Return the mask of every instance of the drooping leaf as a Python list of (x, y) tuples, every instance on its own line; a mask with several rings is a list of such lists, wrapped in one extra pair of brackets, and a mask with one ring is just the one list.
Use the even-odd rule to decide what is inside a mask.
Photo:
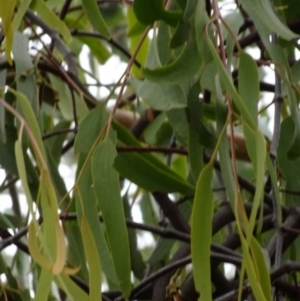
[(13, 40), (14, 32), (12, 25), (12, 19), (17, 1), (13, 0), (8, 2), (4, 0), (0, 0), (0, 15), (3, 31), (6, 38), (6, 46), (5, 51), (6, 57), (10, 65), (12, 65), (12, 61), (11, 52), (13, 44)]
[(77, 219), (79, 227), (81, 227), (81, 221), (83, 214), (90, 225), (89, 226), (93, 234), (101, 261), (103, 270), (109, 282), (117, 286), (118, 281), (113, 263), (112, 257), (110, 253), (109, 248), (99, 221), (99, 211), (95, 194), (94, 190), (92, 189), (93, 185), (93, 181), (90, 161), (86, 166), (84, 172), (82, 169), (85, 163), (87, 156), (80, 153), (78, 161), (77, 178), (77, 182), (80, 175), (80, 180), (78, 184), (77, 184), (75, 197), (76, 203), (76, 211), (78, 216)]
[(258, 31), (263, 30), (270, 34), (275, 31), (277, 35), (284, 39), (289, 40), (299, 37), (289, 29), (280, 19), (276, 14), (272, 6), (270, 1), (266, 0), (255, 0), (251, 1), (251, 3), (245, 0), (241, 0), (240, 2), (251, 18), (257, 26)]
[(96, 1), (88, 0), (82, 0), (83, 9), (86, 15), (94, 28), (102, 35), (106, 38), (110, 40), (111, 36), (110, 32), (102, 15)]
[[(133, 152), (125, 153), (127, 152), (119, 152), (114, 163), (114, 166), (121, 175), (143, 188), (153, 191), (157, 191), (172, 192), (177, 191), (184, 194), (194, 191), (193, 187), (164, 164), (156, 157), (152, 154)], [(118, 138), (122, 146), (123, 145), (140, 147), (140, 143), (126, 130), (118, 124), (114, 124), (114, 127), (117, 132)]]
[(239, 91), (240, 96), (244, 101), (253, 119), (257, 124), (257, 116), (259, 96), (259, 83), (258, 72), (256, 64), (250, 55), (244, 52), (240, 52), (240, 59), (238, 75)]
[(37, 13), (44, 22), (60, 34), (61, 34), (67, 44), (71, 41), (71, 35), (69, 30), (64, 22), (51, 10), (46, 2), (42, 0), (32, 0), (30, 7), (37, 12)]
[(88, 154), (91, 149), (96, 139), (105, 125), (108, 118), (108, 115), (106, 111), (106, 107), (104, 105), (100, 105), (90, 112), (82, 121), (80, 125), (78, 133), (75, 140), (75, 146), (74, 144), (75, 153), (83, 153)]
[(214, 204), (214, 199), (211, 187), (211, 183), (213, 172), (213, 164), (212, 161), (205, 166), (199, 176), (197, 183), (192, 214), (191, 229), (191, 251), (196, 290), (200, 293), (201, 299), (207, 301), (212, 300), (211, 270), (210, 261), (210, 248), (212, 237), (212, 220)]
[(102, 301), (101, 288), (101, 264), (93, 234), (90, 228), (85, 216), (83, 215), (81, 222), (81, 228), (83, 244), (87, 262), (88, 266), (89, 276), (89, 297), (90, 301), (97, 300)]
[[(119, 281), (120, 289), (125, 297), (129, 296), (131, 291), (130, 270), (130, 255), (128, 237), (122, 200), (120, 194), (118, 173), (113, 169), (114, 160), (117, 155), (114, 145), (111, 140), (107, 138), (98, 145), (94, 152), (92, 160), (92, 171), (95, 191), (106, 228), (108, 239), (117, 276)], [(120, 250), (122, 250), (122, 256), (120, 256)]]

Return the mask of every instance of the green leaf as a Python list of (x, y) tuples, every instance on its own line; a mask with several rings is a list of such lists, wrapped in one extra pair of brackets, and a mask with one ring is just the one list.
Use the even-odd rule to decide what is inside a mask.
[(176, 25), (178, 21), (182, 19), (183, 15), (183, 13), (179, 11), (166, 11), (164, 8), (164, 1), (162, 0), (135, 0), (133, 3), (133, 8), (137, 18), (142, 24), (149, 25), (153, 23), (158, 20), (163, 20), (170, 25)]
[[(270, 271), (267, 266), (266, 259), (261, 246), (255, 238), (253, 237), (251, 241), (251, 246), (253, 254), (253, 256), (255, 259), (257, 264), (258, 270), (257, 269), (258, 274), (258, 278), (265, 296), (267, 300), (271, 301), (272, 299), (272, 291), (270, 279)], [(267, 249), (266, 252), (268, 253)]]
[(262, 30), (270, 34), (273, 32), (282, 38), (286, 40), (291, 40), (299, 37), (289, 29), (279, 18), (276, 14), (272, 6), (270, 1), (266, 0), (254, 0), (250, 2), (246, 0), (241, 0), (240, 2), (243, 7), (247, 12), (252, 20), (253, 20), (255, 25), (257, 25), (258, 31)]
[[(234, 206), (235, 198), (235, 187), (234, 183), (232, 166), (231, 162), (229, 141), (227, 135), (223, 135), (220, 141), (219, 154), (220, 158), (221, 174), (225, 185), (228, 198), (231, 205)], [(215, 86), (217, 105), (216, 115), (217, 127), (217, 132), (220, 136), (227, 122), (228, 110), (227, 106), (224, 102), (219, 75), (215, 75)]]
[(186, 107), (187, 101), (186, 97), (182, 89), (179, 85), (161, 85), (156, 83), (152, 83), (152, 82), (148, 80), (140, 81), (132, 77), (131, 82), (136, 89), (138, 95), (150, 105), (150, 107), (156, 110), (168, 110), (181, 108)]
[(167, 110), (166, 114), (172, 126), (176, 136), (180, 143), (187, 147), (189, 139), (188, 134), (189, 124), (187, 118), (186, 110), (184, 109), (176, 109), (168, 111)]
[(240, 59), (238, 73), (238, 77), (239, 93), (244, 102), (248, 109), (251, 115), (253, 120), (257, 122), (257, 109), (259, 98), (259, 80), (257, 66), (252, 57), (248, 54), (244, 52), (240, 52)]
[(256, 177), (255, 186), (256, 188), (253, 202), (253, 206), (251, 212), (250, 219), (247, 231), (247, 239), (249, 243), (252, 235), (252, 232), (254, 228), (257, 215), (259, 207), (262, 205), (263, 196), (264, 192), (264, 179), (265, 173), (266, 149), (266, 142), (264, 137), (260, 131), (253, 132), (247, 131), (246, 140), (249, 140), (249, 134), (252, 136), (250, 140), (254, 142), (252, 146), (253, 150), (249, 152), (250, 156), (253, 155), (251, 159), (253, 163), (255, 171)]
[(196, 41), (195, 30), (192, 30), (189, 38), (180, 55), (172, 62), (164, 66), (152, 69), (148, 68), (143, 68), (142, 72), (145, 77), (151, 81), (161, 84), (176, 85), (193, 79), (200, 70), (201, 62), (201, 58), (199, 54)]
[[(138, 46), (143, 34), (147, 30), (147, 26), (144, 25), (139, 22), (136, 17), (133, 10), (133, 6), (128, 6), (127, 9), (126, 14), (127, 28), (128, 32), (127, 33), (129, 45), (130, 53), (134, 53)], [(148, 54), (149, 44), (150, 46), (150, 40), (148, 36), (144, 39), (144, 40), (138, 52), (136, 57), (137, 61), (141, 63), (143, 65), (146, 61)], [(142, 78), (140, 68), (134, 65), (131, 71), (132, 74), (137, 77)]]
[[(179, 22), (177, 26), (175, 31), (171, 39), (170, 44), (170, 48), (176, 48), (184, 44), (187, 40), (191, 30), (190, 25), (188, 22)], [(165, 48), (167, 48), (166, 46)]]
[[(57, 277), (59, 276), (54, 277), (54, 279), (59, 288), (66, 292), (67, 294), (71, 299), (71, 300), (78, 301), (91, 301), (91, 300), (87, 294), (77, 285), (76, 285), (74, 281), (69, 278), (69, 276), (65, 275), (61, 275), (61, 276)], [(100, 300), (102, 299), (97, 299)]]
[[(146, 267), (139, 249), (138, 250), (137, 235), (137, 231), (134, 229), (128, 229), (128, 233), (130, 250), (130, 257), (131, 267), (134, 274), (138, 279), (142, 279), (144, 277), (144, 273), (146, 269)], [(132, 200), (128, 198), (130, 197), (127, 192), (123, 199), (125, 216), (127, 220), (129, 220), (133, 221), (131, 212), (131, 208), (129, 202)]]
[(23, 0), (20, 4), (16, 13), (13, 20), (12, 24), (14, 31), (17, 31), (27, 10), (29, 6), (32, 1), (33, 0)]
[(8, 2), (5, 0), (0, 0), (0, 17), (4, 35), (6, 39), (5, 52), (7, 60), (8, 61), (10, 65), (12, 65), (12, 61), (11, 52), (13, 44), (14, 30), (12, 26), (12, 19), (17, 1), (16, 0), (12, 0)]
[[(50, 80), (53, 86), (57, 92), (59, 101), (58, 102), (59, 109), (65, 120), (69, 121), (73, 121), (74, 119), (74, 114), (72, 97), (70, 89), (65, 82), (55, 76), (51, 75), (49, 75)], [(89, 112), (87, 107), (85, 103), (81, 100), (77, 93), (76, 92), (74, 96), (75, 100), (76, 110), (78, 121), (81, 122), (88, 113)]]
[[(150, 154), (144, 153), (132, 152), (128, 153), (124, 152), (119, 152), (114, 164), (115, 167), (120, 174), (129, 180), (141, 187), (151, 191), (175, 192), (176, 191), (184, 194), (193, 192), (194, 188), (163, 163), (155, 156)], [(141, 146), (139, 142), (133, 137), (131, 133), (118, 124), (114, 123), (114, 127), (118, 135), (118, 139), (121, 143), (121, 145), (134, 146)]]
[(38, 285), (37, 290), (35, 294), (35, 300), (43, 301), (47, 301), (49, 296), (51, 285), (51, 284), (53, 277), (49, 270), (43, 269), (42, 270), (38, 281)]
[(136, 153), (132, 152), (128, 153), (124, 152), (120, 152), (116, 158), (114, 166), (120, 174), (132, 182), (141, 187), (150, 191), (160, 191), (169, 193), (174, 192), (179, 192), (184, 194), (193, 193), (193, 187), (191, 186), (174, 172), (160, 161), (156, 158), (154, 156), (149, 159), (143, 154)]
[(247, 122), (249, 126), (249, 127), (254, 129), (256, 128), (256, 124), (243, 100), (236, 90), (234, 86), (231, 78), (224, 66), (215, 47), (210, 39), (211, 38), (206, 37), (207, 44), (210, 50), (214, 60), (216, 64), (217, 69), (219, 73), (221, 81), (222, 81), (225, 87), (232, 97), (234, 103), (240, 112), (246, 123)]
[(64, 22), (51, 10), (46, 2), (42, 0), (33, 0), (31, 3), (30, 7), (37, 12), (37, 13), (43, 21), (57, 32), (62, 35), (62, 36), (67, 43), (71, 43), (70, 42), (72, 38), (69, 30)]
[(95, 29), (96, 30), (107, 39), (111, 39), (111, 35), (104, 19), (101, 13), (96, 1), (90, 0), (82, 0), (83, 9), (85, 13), (92, 25)]
[[(95, 193), (97, 197), (102, 214), (106, 229), (113, 260), (120, 286), (120, 288), (125, 298), (129, 297), (131, 290), (130, 271), (131, 273), (130, 262), (130, 254), (127, 229), (126, 226), (123, 206), (120, 194), (118, 173), (114, 170), (113, 165), (117, 153), (114, 145), (110, 139), (105, 139), (104, 141), (100, 142), (94, 152), (92, 159), (92, 170)], [(120, 256), (120, 250), (122, 250), (122, 256)]]
[(106, 123), (108, 119), (108, 114), (106, 111), (106, 107), (103, 103), (91, 111), (89, 113), (82, 121), (79, 127), (79, 130), (76, 136), (74, 148), (76, 153), (83, 153), (88, 154), (90, 151), (95, 141)]
[(217, 139), (208, 129), (205, 122), (202, 112), (202, 105), (199, 100), (200, 86), (196, 82), (190, 90), (188, 96), (188, 105), (186, 111), (188, 121), (193, 129), (198, 135), (198, 142), (205, 147), (211, 149), (215, 147)]
[(193, 208), (191, 222), (191, 253), (193, 265), (194, 277), (196, 290), (201, 294), (201, 300), (207, 301), (212, 300), (211, 269), (210, 262), (210, 256), (212, 236), (212, 222), (214, 202), (213, 192), (211, 188), (211, 183), (213, 172), (213, 161), (205, 166), (200, 175), (197, 182)]
[(90, 188), (93, 187), (93, 182), (91, 166), (91, 162), (88, 162), (86, 166), (84, 171), (82, 171), (83, 165), (86, 159), (86, 154), (80, 154), (78, 159), (77, 180), (78, 182), (78, 175), (82, 173), (79, 183), (77, 185), (75, 198), (76, 202), (76, 211), (79, 219), (77, 219), (79, 227), (81, 227), (81, 219), (84, 214), (88, 222), (96, 243), (99, 255), (101, 260), (103, 272), (104, 272), (108, 280), (116, 285), (118, 282), (112, 259), (107, 242), (104, 236), (103, 230), (100, 224), (99, 217), (99, 211), (95, 194), (94, 190)]
[(101, 264), (96, 244), (93, 234), (90, 228), (85, 216), (83, 215), (81, 222), (81, 230), (84, 249), (88, 266), (89, 276), (89, 297), (91, 301), (96, 300), (102, 301), (101, 288)]
[[(290, 117), (286, 117), (283, 121), (281, 125), (280, 136), (278, 151), (278, 167), (286, 182), (286, 187), (284, 188), (288, 191), (293, 191), (295, 192), (299, 190), (300, 184), (300, 176), (299, 172), (300, 166), (300, 158), (292, 160), (288, 157), (288, 150), (293, 140), (294, 120)], [(291, 194), (287, 194), (285, 197), (287, 204), (297, 204), (298, 202), (299, 196)]]
[[(258, 266), (258, 262), (256, 260), (256, 256), (255, 258), (256, 253), (252, 254), (250, 254), (249, 247), (242, 233), (240, 231), (240, 235), (243, 252), (244, 259), (245, 265), (246, 270), (251, 287), (256, 300), (267, 301), (271, 301), (271, 296), (265, 295), (264, 290), (263, 292), (262, 282), (260, 282), (261, 278), (260, 280), (258, 273), (257, 275), (259, 269), (263, 269), (265, 267)], [(255, 240), (254, 236), (252, 239)], [(262, 264), (261, 260), (259, 263)], [(268, 290), (268, 287), (265, 289)], [(257, 252), (257, 248), (255, 251)]]

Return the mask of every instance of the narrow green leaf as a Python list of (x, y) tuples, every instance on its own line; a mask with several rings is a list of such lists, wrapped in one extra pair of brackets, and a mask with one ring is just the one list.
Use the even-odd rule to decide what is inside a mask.
[[(100, 143), (95, 150), (92, 159), (92, 171), (95, 191), (106, 228), (109, 243), (116, 271), (119, 280), (120, 288), (125, 298), (129, 296), (131, 291), (131, 287), (130, 274), (131, 270), (130, 263), (130, 255), (127, 228), (125, 222), (124, 210), (120, 194), (118, 173), (114, 170), (113, 165), (117, 153), (114, 145), (110, 139), (106, 139)], [(120, 256), (120, 250), (122, 250), (122, 256)]]
[[(130, 53), (134, 53), (145, 30), (147, 30), (147, 26), (140, 23), (137, 19), (135, 15), (133, 10), (133, 6), (127, 6), (126, 14), (127, 28), (127, 33), (129, 44)], [(136, 57), (137, 61), (144, 65), (148, 56), (148, 52), (150, 43), (150, 41), (149, 37), (146, 37), (140, 48)], [(141, 73), (140, 68), (134, 65), (132, 69), (132, 74), (138, 78), (142, 77)]]
[(269, 296), (265, 296), (264, 292), (262, 288), (262, 283), (260, 283), (260, 280), (257, 274), (257, 264), (255, 260), (255, 257), (251, 257), (249, 249), (249, 245), (247, 244), (246, 240), (241, 232), (240, 231), (240, 235), (243, 252), (244, 259), (245, 265), (246, 270), (251, 287), (256, 300), (265, 301), (270, 301)]
[[(252, 236), (252, 232), (254, 228), (258, 210), (261, 204), (263, 198), (264, 190), (265, 163), (266, 159), (266, 144), (265, 139), (260, 131), (250, 133), (255, 136), (250, 140), (254, 141), (255, 153), (255, 157), (250, 159), (255, 165), (254, 167), (256, 176), (256, 180), (255, 182), (256, 188), (253, 202), (253, 206), (251, 212), (248, 229), (247, 230), (247, 240), (249, 244)], [(248, 139), (247, 135), (245, 139)]]
[(104, 19), (101, 13), (96, 1), (90, 0), (82, 0), (83, 9), (87, 17), (91, 23), (94, 28), (102, 35), (106, 38), (109, 39), (111, 38), (111, 35)]
[(90, 301), (97, 300), (102, 301), (101, 286), (101, 264), (93, 234), (90, 228), (85, 216), (83, 215), (81, 222), (81, 228), (83, 244), (87, 262), (88, 266), (89, 276), (89, 297)]
[(29, 101), (25, 95), (19, 92), (14, 91), (10, 90), (17, 98), (22, 110), (22, 112), (25, 117), (25, 119), (29, 126), (33, 134), (35, 140), (43, 158), (46, 158), (45, 151), (43, 143), (41, 136), (41, 134), (37, 120)]
[(244, 52), (240, 52), (240, 60), (239, 64), (238, 77), (239, 93), (244, 102), (248, 109), (254, 121), (257, 123), (257, 109), (259, 98), (259, 82), (258, 71), (257, 66), (252, 57), (248, 54)]
[(251, 114), (250, 113), (243, 100), (236, 90), (236, 89), (233, 84), (232, 80), (224, 66), (215, 47), (210, 39), (211, 38), (206, 37), (207, 43), (217, 67), (218, 73), (219, 71), (220, 78), (226, 88), (232, 97), (234, 103), (240, 112), (242, 116), (249, 125), (250, 127), (255, 129), (256, 127), (255, 121), (253, 119)]
[(12, 24), (14, 31), (17, 31), (29, 6), (31, 4), (32, 0), (23, 0), (20, 4), (16, 13), (13, 20)]
[[(144, 277), (144, 273), (146, 269), (146, 266), (144, 262), (140, 251), (138, 247), (137, 240), (138, 238), (136, 229), (128, 229), (128, 233), (130, 250), (130, 258), (132, 270), (134, 274), (138, 279), (142, 279)], [(129, 220), (133, 221), (131, 211), (131, 207), (129, 203), (131, 201), (131, 197), (129, 200), (130, 195), (126, 194), (123, 198), (125, 216), (127, 220)]]
[[(65, 275), (55, 276), (54, 279), (55, 281), (58, 286), (59, 287), (64, 291), (65, 291), (70, 298), (71, 300), (78, 301), (90, 301), (90, 299), (88, 295), (77, 285), (76, 285), (74, 281), (69, 278), (69, 276)], [(40, 300), (35, 300), (38, 301)]]
[(190, 88), (188, 95), (188, 105), (186, 110), (187, 118), (191, 127), (195, 130), (198, 135), (198, 142), (205, 147), (211, 149), (215, 147), (217, 140), (215, 136), (209, 131), (206, 125), (206, 122), (203, 116), (202, 111), (202, 105), (199, 101), (200, 85), (197, 83)]
[[(231, 162), (229, 141), (228, 140), (227, 135), (223, 135), (222, 139), (221, 137), (219, 152), (221, 171), (222, 177), (226, 188), (226, 192), (229, 200), (232, 206), (234, 206), (235, 198), (235, 187), (234, 183), (232, 166)], [(223, 98), (223, 93), (221, 87), (220, 79), (219, 75), (215, 75), (215, 87), (217, 102), (217, 114), (216, 118), (217, 124), (217, 131), (219, 135), (222, 133), (223, 129), (227, 122), (228, 110)]]
[[(293, 140), (293, 133), (295, 125), (292, 117), (287, 117), (282, 121), (280, 132), (281, 132), (280, 137), (278, 151), (278, 167), (286, 182), (285, 190), (290, 191), (298, 191), (300, 186), (300, 176), (299, 172), (300, 166), (300, 158), (292, 160), (288, 157), (288, 151), (291, 144)], [(299, 195), (287, 194), (285, 198), (288, 204), (296, 205), (299, 201)]]
[(14, 32), (12, 25), (12, 19), (14, 12), (16, 4), (16, 0), (12, 0), (8, 2), (5, 0), (0, 0), (0, 14), (1, 22), (4, 34), (6, 39), (5, 48), (5, 52), (7, 60), (8, 61), (10, 65), (12, 65), (12, 61), (11, 52), (13, 44), (13, 40)]
[(53, 277), (51, 273), (46, 269), (42, 269), (38, 282), (38, 285), (34, 300), (37, 301), (46, 301), (48, 300), (51, 287), (51, 285)]
[[(118, 281), (112, 259), (106, 239), (104, 235), (103, 230), (100, 224), (99, 217), (99, 211), (96, 197), (94, 191), (91, 187), (93, 187), (93, 183), (91, 167), (91, 163), (89, 162), (86, 167), (76, 188), (75, 200), (76, 202), (76, 211), (78, 216), (77, 221), (80, 228), (81, 226), (81, 220), (84, 214), (89, 226), (93, 234), (101, 261), (103, 270), (109, 282), (117, 285)], [(83, 165), (86, 159), (86, 155), (80, 153), (78, 160), (77, 178), (80, 172)]]
[(62, 35), (62, 36), (67, 43), (71, 43), (70, 42), (72, 38), (69, 30), (65, 23), (51, 10), (46, 2), (42, 0), (32, 0), (30, 7), (37, 12), (37, 13), (43, 21), (57, 32)]
[(274, 31), (277, 35), (286, 40), (291, 40), (299, 37), (289, 29), (280, 19), (276, 14), (272, 6), (270, 1), (266, 0), (252, 0), (251, 2), (244, 0), (239, 1), (245, 10), (246, 10), (250, 17), (254, 22), (254, 24), (258, 26), (258, 30), (263, 30), (269, 34), (273, 33)]
[[(1, 103), (0, 106), (0, 144), (6, 142), (6, 127), (5, 112), (5, 108)], [(2, 99), (4, 95), (4, 88), (6, 83), (7, 69), (4, 69), (0, 71), (0, 95)]]
[[(194, 188), (157, 158), (154, 155), (145, 153), (136, 153), (132, 152), (128, 153), (124, 152), (119, 152), (114, 164), (114, 166), (117, 170), (122, 175), (139, 186), (151, 191), (175, 192), (175, 190), (184, 194), (189, 193), (193, 193)], [(127, 130), (123, 127), (115, 123), (113, 124), (116, 131), (121, 145), (134, 146), (140, 147), (140, 144), (136, 138)]]
[(152, 191), (159, 191), (171, 193), (172, 192), (180, 192), (184, 194), (191, 193), (194, 191), (193, 187), (187, 183), (184, 179), (180, 177), (168, 167), (161, 162), (153, 156), (150, 161), (142, 154), (130, 152), (131, 153), (120, 152), (117, 157), (115, 161), (114, 166), (118, 171), (123, 176), (140, 187)]
[(106, 105), (100, 105), (94, 109), (87, 115), (85, 117), (80, 124), (78, 133), (76, 136), (74, 148), (76, 154), (80, 152), (80, 153), (84, 153), (88, 154), (90, 151), (95, 141), (106, 123), (108, 118), (108, 114), (106, 110)]
[(268, 268), (264, 254), (261, 246), (256, 239), (256, 238), (252, 237), (251, 244), (251, 249), (253, 253), (253, 257), (254, 257), (258, 268), (257, 270), (259, 281), (260, 283), (266, 299), (269, 301), (273, 300), (272, 299), (272, 289), (270, 279), (270, 271)]
[(212, 222), (214, 203), (213, 193), (211, 187), (211, 183), (213, 172), (213, 164), (212, 161), (205, 166), (200, 175), (197, 182), (192, 214), (191, 229), (191, 251), (195, 283), (196, 290), (200, 293), (200, 299), (204, 301), (212, 300), (211, 270), (210, 261), (210, 255), (212, 235)]

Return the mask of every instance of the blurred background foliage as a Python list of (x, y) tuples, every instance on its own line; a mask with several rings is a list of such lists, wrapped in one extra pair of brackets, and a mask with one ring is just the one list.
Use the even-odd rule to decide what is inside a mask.
[(61, 300), (175, 300), (245, 300), (299, 300), (298, 272), (300, 268), (298, 235), (300, 226), (299, 195), (300, 174), (299, 55), (300, 9), (297, 1), (285, 0), (220, 1), (214, 0), (80, 0), (0, 0), (1, 33), (0, 86), (0, 189), (1, 195), (0, 228), (0, 300), (28, 301)]

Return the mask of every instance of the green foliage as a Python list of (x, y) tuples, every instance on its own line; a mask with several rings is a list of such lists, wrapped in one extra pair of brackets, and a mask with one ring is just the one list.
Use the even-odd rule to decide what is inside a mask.
[[(299, 90), (300, 72), (298, 40), (299, 36), (300, 10), (297, 1), (273, 0), (239, 1), (239, 7), (217, 0), (150, 0), (112, 1), (75, 0), (71, 1), (44, 0), (0, 1), (1, 37), (0, 88), (0, 189), (1, 194), (0, 243), (1, 300), (31, 301), (56, 300), (62, 301), (129, 300), (239, 300), (252, 298), (268, 301), (283, 294), (287, 300), (298, 300), (297, 273), (299, 269), (299, 243), (293, 243), (299, 233), (300, 137)], [(224, 263), (232, 263), (236, 270), (234, 279), (229, 279)], [(107, 66), (117, 60), (121, 66), (107, 71)], [(272, 84), (266, 82), (266, 74), (273, 79)], [(17, 251), (6, 248), (12, 244), (16, 245)], [(283, 276), (288, 271), (292, 277)]]

